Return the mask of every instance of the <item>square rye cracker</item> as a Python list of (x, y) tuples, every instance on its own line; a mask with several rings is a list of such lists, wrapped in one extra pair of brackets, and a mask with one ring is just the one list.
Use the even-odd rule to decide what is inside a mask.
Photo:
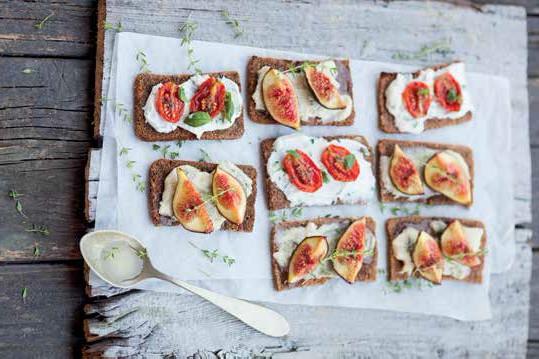
[[(149, 185), (148, 198), (148, 205), (150, 217), (153, 224), (157, 226), (165, 225), (170, 226), (180, 225), (180, 223), (174, 219), (159, 214), (159, 205), (161, 201), (164, 190), (164, 183), (167, 176), (174, 168), (184, 165), (189, 165), (205, 172), (210, 172), (214, 171), (218, 164), (212, 163), (178, 160), (160, 159), (153, 162), (149, 169), (148, 180)], [(244, 165), (237, 165), (252, 181), (252, 192), (247, 199), (247, 207), (244, 220), (242, 224), (238, 225), (227, 220), (223, 224), (220, 230), (247, 232), (253, 232), (255, 217), (255, 202), (257, 190), (256, 171), (255, 167)]]
[[(325, 283), (332, 278), (317, 278), (305, 280), (301, 280), (296, 283), (291, 284), (287, 282), (288, 272), (288, 268), (281, 268), (273, 256), (278, 250), (278, 248), (275, 242), (275, 237), (278, 230), (283, 230), (291, 228), (307, 226), (308, 223), (313, 223), (319, 226), (332, 223), (341, 222), (346, 222), (350, 223), (361, 218), (344, 218), (335, 217), (331, 218), (317, 218), (309, 220), (299, 221), (287, 221), (276, 224), (271, 231), (271, 237), (270, 241), (272, 270), (274, 282), (274, 286), (277, 291), (299, 287), (318, 285)], [(373, 260), (367, 264), (364, 263), (356, 278), (356, 281), (366, 282), (375, 281), (377, 274), (378, 244), (376, 243), (375, 249), (373, 255)], [(376, 234), (376, 225), (374, 220), (370, 217), (366, 217), (367, 228), (374, 234)]]
[[(152, 89), (157, 84), (169, 81), (179, 84), (189, 80), (194, 75), (190, 74), (165, 75), (146, 73), (141, 73), (135, 78), (134, 85), (134, 128), (136, 136), (144, 141), (160, 141), (183, 140), (198, 140), (196, 135), (182, 128), (177, 127), (174, 131), (167, 133), (162, 133), (157, 131), (149, 124), (145, 120), (143, 108)], [(199, 140), (227, 140), (236, 139), (242, 137), (244, 132), (244, 127), (243, 108), (240, 116), (235, 120), (233, 125), (227, 129), (204, 132)], [(241, 86), (239, 74), (233, 70), (226, 72), (220, 72), (208, 73), (208, 75), (216, 77), (223, 76), (235, 82), (241, 90)]]

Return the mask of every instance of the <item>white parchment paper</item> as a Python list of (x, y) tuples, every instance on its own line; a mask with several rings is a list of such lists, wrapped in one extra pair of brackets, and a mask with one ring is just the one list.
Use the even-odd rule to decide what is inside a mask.
[[(114, 228), (135, 235), (145, 244), (156, 267), (167, 273), (217, 291), (248, 299), (282, 303), (374, 308), (442, 315), (464, 320), (477, 320), (491, 318), (488, 294), (490, 271), (501, 272), (510, 268), (514, 256), (513, 219), (513, 199), (510, 148), (510, 130), (511, 112), (508, 81), (502, 78), (473, 73), (468, 74), (469, 85), (475, 106), (474, 119), (469, 123), (425, 132), (419, 135), (387, 135), (377, 129), (376, 82), (380, 71), (403, 71), (416, 69), (402, 65), (351, 60), (356, 117), (354, 125), (349, 127), (303, 127), (301, 131), (309, 135), (359, 134), (367, 137), (373, 148), (380, 137), (432, 141), (467, 145), (473, 148), (475, 166), (474, 205), (469, 209), (453, 206), (420, 206), (420, 214), (426, 216), (449, 216), (479, 219), (486, 224), (489, 250), (483, 284), (477, 285), (447, 281), (441, 287), (404, 288), (399, 294), (388, 288), (385, 274), (380, 274), (377, 283), (349, 285), (337, 279), (323, 286), (304, 288), (283, 292), (274, 291), (271, 278), (269, 240), (271, 225), (265, 201), (263, 182), (263, 165), (260, 160), (259, 145), (262, 139), (288, 134), (294, 131), (277, 125), (262, 125), (251, 122), (244, 110), (245, 134), (241, 139), (230, 141), (185, 141), (180, 148), (174, 141), (157, 143), (162, 147), (170, 144), (170, 151), (180, 151), (179, 159), (200, 160), (202, 148), (216, 162), (230, 158), (236, 163), (254, 165), (258, 171), (258, 189), (254, 233), (218, 232), (209, 235), (195, 234), (178, 227), (155, 227), (150, 221), (147, 205), (147, 193), (138, 191), (132, 177), (140, 174), (145, 181), (150, 164), (162, 155), (151, 148), (153, 143), (141, 142), (134, 134), (133, 125), (125, 119), (133, 114), (133, 80), (141, 68), (136, 59), (139, 50), (145, 53), (151, 71), (157, 73), (188, 73), (187, 52), (178, 39), (130, 33), (118, 33), (115, 42), (110, 85), (107, 97), (105, 131), (96, 218), (96, 229)], [(297, 59), (325, 58), (318, 56), (216, 43), (193, 41), (195, 54), (203, 71), (235, 70), (241, 74), (242, 89), (246, 89), (246, 68), (249, 57), (253, 55)], [(341, 206), (305, 208), (300, 216), (292, 217), (287, 210), (289, 219), (306, 219), (327, 215), (355, 216), (370, 215), (377, 221), (377, 235), (379, 250), (379, 269), (386, 270), (386, 239), (384, 227), (385, 219), (393, 216), (391, 209), (401, 204), (387, 204), (382, 212), (375, 193), (369, 206)], [(236, 263), (230, 267), (218, 260), (211, 264), (192, 243), (203, 249), (218, 249), (221, 254), (235, 257)], [(177, 291), (173, 287), (156, 281), (143, 284), (141, 288), (162, 291)], [(122, 147), (130, 148), (128, 155), (118, 156)], [(126, 161), (136, 161), (129, 169)], [(416, 205), (407, 205), (410, 210), (416, 209)], [(91, 284), (99, 280), (92, 275)]]

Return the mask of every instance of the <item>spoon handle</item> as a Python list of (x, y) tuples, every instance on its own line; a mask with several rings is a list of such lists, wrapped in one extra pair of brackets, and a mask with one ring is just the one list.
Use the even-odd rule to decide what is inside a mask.
[(224, 310), (253, 328), (267, 335), (275, 337), (280, 337), (289, 334), (289, 325), (286, 319), (278, 313), (265, 307), (232, 297), (227, 296), (198, 287), (159, 272), (156, 274), (159, 278), (174, 284), (196, 294)]

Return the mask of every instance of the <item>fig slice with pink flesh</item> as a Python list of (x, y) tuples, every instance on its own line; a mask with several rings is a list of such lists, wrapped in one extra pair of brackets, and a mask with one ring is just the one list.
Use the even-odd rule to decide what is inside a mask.
[(350, 283), (353, 283), (362, 267), (363, 263), (365, 246), (366, 246), (366, 221), (364, 217), (352, 223), (347, 229), (337, 242), (335, 251), (336, 257), (332, 260), (334, 269), (343, 279)]
[(448, 258), (469, 267), (474, 267), (481, 264), (481, 260), (476, 253), (474, 253), (468, 240), (466, 237), (460, 221), (456, 220), (451, 222), (444, 231), (441, 237), (441, 245), (442, 253)]
[(231, 222), (239, 225), (244, 221), (247, 205), (246, 193), (237, 179), (227, 172), (223, 170), (218, 166), (214, 172), (213, 176), (212, 185), (213, 194), (215, 197), (216, 206), (221, 215)]
[(421, 231), (419, 234), (412, 256), (415, 267), (421, 276), (435, 284), (441, 284), (443, 273), (443, 266), (444, 264), (441, 252), (438, 244), (436, 240), (430, 236), (427, 232)]
[(346, 108), (346, 103), (339, 93), (338, 89), (333, 82), (329, 75), (322, 71), (318, 70), (316, 66), (305, 66), (304, 71), (309, 86), (319, 103), (323, 106), (329, 109), (342, 109)]
[(313, 272), (327, 254), (328, 250), (328, 244), (325, 236), (312, 236), (306, 238), (298, 244), (291, 257), (289, 262), (288, 275), (288, 282), (292, 284), (304, 279), (307, 275)]
[(296, 92), (290, 79), (283, 73), (276, 69), (272, 68), (266, 72), (262, 82), (262, 94), (266, 109), (274, 120), (284, 125), (295, 129), (299, 129), (300, 125), (299, 104)]
[(434, 190), (441, 193), (456, 202), (464, 205), (468, 205), (472, 203), (471, 186), (466, 169), (462, 166), (467, 166), (467, 163), (461, 163), (455, 155), (450, 151), (444, 151), (436, 154), (429, 160), (425, 166), (424, 172), (425, 180), (428, 186)]
[(208, 233), (212, 232), (214, 230), (213, 223), (210, 217), (200, 194), (197, 190), (194, 185), (187, 177), (183, 170), (177, 167), (176, 171), (178, 180), (173, 200), (173, 211), (174, 215), (185, 229), (195, 232)]
[(424, 190), (422, 182), (418, 171), (414, 163), (402, 150), (399, 145), (395, 145), (393, 155), (392, 155), (389, 167), (389, 175), (392, 182), (398, 190), (406, 194), (415, 195), (423, 194)]

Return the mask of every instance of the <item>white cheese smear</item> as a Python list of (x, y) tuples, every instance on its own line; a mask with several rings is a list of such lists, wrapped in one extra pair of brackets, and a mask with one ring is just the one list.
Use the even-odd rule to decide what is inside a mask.
[[(386, 105), (387, 110), (394, 116), (396, 126), (401, 132), (414, 133), (421, 133), (424, 129), (424, 122), (428, 119), (441, 119), (446, 118), (455, 119), (463, 116), (469, 111), (474, 110), (471, 100), (465, 72), (465, 65), (461, 61), (435, 71), (431, 69), (422, 70), (416, 79), (411, 73), (399, 73), (396, 78), (392, 81), (385, 91)], [(462, 103), (459, 111), (448, 112), (437, 102), (434, 96), (434, 81), (439, 75), (449, 72), (461, 86), (462, 96)], [(432, 99), (429, 109), (425, 117), (413, 118), (406, 108), (402, 95), (408, 84), (414, 81), (419, 81), (424, 82), (428, 85)]]
[[(274, 142), (271, 154), (266, 165), (269, 176), (272, 182), (282, 191), (293, 206), (305, 205), (309, 206), (334, 204), (338, 201), (347, 204), (366, 203), (374, 196), (375, 186), (375, 180), (372, 170), (371, 163), (366, 160), (364, 156), (369, 153), (369, 149), (357, 140), (349, 139), (340, 139), (329, 141), (320, 137), (312, 137), (297, 133), (280, 137)], [(320, 170), (326, 172), (327, 183), (323, 183), (322, 187), (315, 192), (311, 193), (303, 192), (290, 182), (288, 174), (282, 168), (282, 160), (287, 155), (287, 151), (299, 149), (309, 155)], [(354, 182), (346, 182), (336, 181), (327, 170), (321, 161), (321, 155), (330, 143), (347, 148), (357, 159), (360, 169), (360, 174)]]
[[(391, 156), (386, 156), (384, 155), (380, 157), (381, 179), (384, 186), (383, 191), (391, 194), (397, 198), (409, 201), (428, 198), (439, 193), (439, 192), (434, 191), (426, 185), (423, 186), (424, 190), (424, 194), (412, 195), (401, 192), (393, 183), (389, 174), (389, 170), (391, 161)], [(422, 182), (425, 183), (424, 174), (424, 167), (431, 157), (435, 155), (438, 151), (425, 147), (417, 147), (409, 148), (403, 147), (402, 150), (415, 165), (419, 173)], [(451, 150), (445, 150), (444, 152), (456, 160), (456, 161), (463, 170), (464, 177), (468, 180), (471, 180), (470, 170), (467, 163), (459, 153)]]
[[(400, 273), (411, 275), (415, 267), (412, 258), (412, 254), (420, 231), (412, 226), (408, 226), (396, 237), (392, 240), (392, 248), (394, 257), (403, 263), (403, 267)], [(444, 266), (443, 275), (450, 276), (454, 278), (462, 280), (469, 276), (471, 272), (471, 268), (448, 258), (444, 258)], [(476, 252), (480, 250), (482, 235), (483, 237), (483, 228), (463, 226), (463, 232), (470, 245), (471, 251)], [(429, 223), (429, 226), (440, 236), (447, 226), (443, 221), (436, 220)]]
[(146, 122), (152, 126), (157, 131), (163, 133), (169, 133), (180, 127), (194, 134), (199, 138), (206, 132), (226, 129), (232, 126), (237, 118), (241, 115), (242, 107), (242, 99), (238, 85), (233, 81), (225, 77), (218, 78), (225, 85), (225, 90), (231, 94), (233, 106), (233, 113), (230, 121), (226, 120), (221, 112), (207, 124), (197, 127), (191, 126), (185, 123), (185, 119), (188, 117), (191, 100), (200, 85), (209, 78), (209, 75), (195, 75), (178, 86), (184, 90), (186, 101), (184, 105), (184, 111), (178, 122), (172, 123), (164, 120), (157, 111), (155, 104), (158, 90), (163, 84), (158, 84), (154, 86), (143, 108)]
[[(313, 118), (320, 117), (322, 123), (338, 122), (346, 119), (350, 116), (353, 106), (352, 98), (348, 95), (340, 94), (347, 106), (343, 109), (328, 109), (320, 104), (310, 89), (303, 71), (299, 71), (298, 73), (288, 72), (285, 74), (291, 81), (298, 97), (299, 111), (301, 121), (304, 122)], [(258, 79), (256, 87), (252, 97), (255, 103), (255, 110), (266, 110), (265, 104), (263, 99), (262, 90), (262, 81), (266, 73), (270, 70), (270, 66), (265, 66), (258, 70)], [(330, 69), (336, 68), (335, 61), (325, 61), (317, 64), (316, 69), (326, 74), (337, 89), (341, 86)]]
[[(206, 172), (189, 165), (183, 165), (178, 167), (183, 170), (188, 178), (193, 184), (203, 198), (208, 197), (213, 195), (212, 186), (213, 173)], [(159, 209), (159, 215), (175, 218), (172, 205), (178, 179), (175, 167), (166, 177), (164, 189)], [(232, 175), (239, 182), (246, 194), (248, 198), (252, 192), (252, 181), (250, 177), (245, 174), (242, 170), (232, 163), (228, 161), (224, 161), (218, 165), (224, 171)], [(208, 201), (205, 205), (212, 222), (215, 229), (219, 229), (226, 220), (219, 212), (213, 201)]]
[[(328, 256), (334, 252), (338, 240), (352, 222), (346, 221), (317, 225), (311, 221), (305, 226), (301, 226), (277, 230), (274, 239), (277, 250), (272, 256), (277, 262), (281, 270), (287, 269), (292, 255), (299, 243), (308, 237), (315, 236), (325, 236), (328, 244)], [(328, 278), (337, 277), (338, 275), (333, 269), (331, 262), (328, 260), (317, 266), (313, 272), (309, 274), (309, 278)], [(367, 251), (375, 248), (376, 244), (375, 235), (367, 228), (365, 233), (366, 237), (365, 247)], [(372, 255), (364, 256), (364, 263), (370, 263), (372, 260)]]

